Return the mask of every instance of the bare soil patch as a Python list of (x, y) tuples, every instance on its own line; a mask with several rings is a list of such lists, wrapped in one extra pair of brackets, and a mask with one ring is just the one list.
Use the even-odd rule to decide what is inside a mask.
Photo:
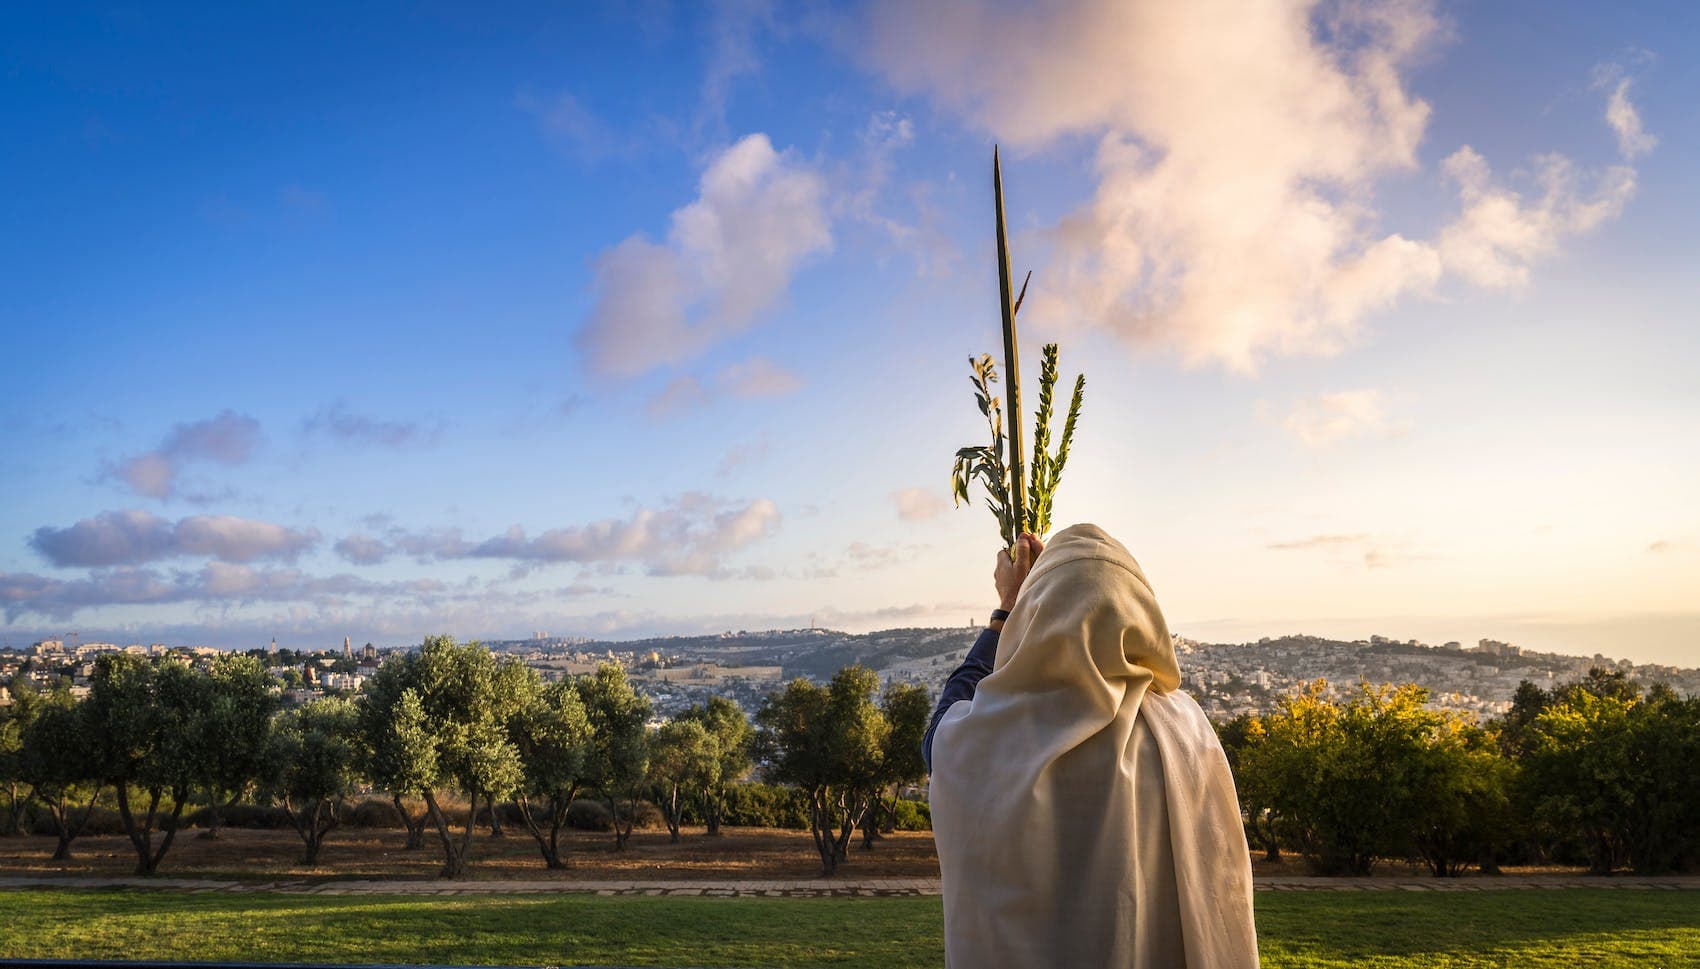
[[(678, 845), (670, 844), (667, 831), (636, 830), (624, 851), (615, 850), (611, 833), (570, 831), (561, 833), (572, 868), (562, 871), (547, 871), (533, 838), (521, 828), (494, 839), (485, 830), (475, 836), (471, 851), (473, 879), (584, 880), (785, 880), (818, 878), (821, 869), (809, 832), (759, 828), (725, 828), (719, 838), (685, 828)], [(223, 829), (215, 841), (192, 829), (180, 832), (160, 867), (159, 875), (264, 881), (283, 879), (435, 879), (443, 863), (440, 843), (431, 832), (423, 849), (407, 851), (402, 830), (351, 828), (331, 832), (316, 867), (299, 864), (303, 844), (292, 830)], [(50, 861), (55, 839), (43, 836), (0, 837), (0, 872), (9, 874), (132, 875), (136, 856), (127, 838), (118, 836), (82, 836), (72, 844), (73, 858), (65, 862)], [(895, 832), (880, 839), (872, 849), (863, 850), (858, 835), (836, 877), (854, 881), (883, 878), (936, 878), (940, 872), (930, 832)]]

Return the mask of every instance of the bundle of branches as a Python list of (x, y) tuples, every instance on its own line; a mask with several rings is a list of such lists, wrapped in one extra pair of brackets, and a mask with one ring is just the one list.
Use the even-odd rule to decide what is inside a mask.
[(1058, 376), (1058, 344), (1045, 344), (1041, 365), (1039, 406), (1035, 414), (1032, 458), (1027, 462), (1029, 481), (1024, 507), (1015, 507), (1000, 398), (992, 394), (991, 386), (999, 379), (990, 354), (970, 359), (977, 404), (989, 423), (991, 444), (957, 449), (952, 475), (952, 493), (957, 506), (968, 500), (972, 481), (979, 480), (987, 491), (986, 504), (997, 519), (1006, 548), (1013, 550), (1016, 539), (1023, 530), (1042, 537), (1050, 531), (1053, 500), (1066, 464), (1083, 399), (1084, 375), (1077, 375), (1068, 411), (1054, 454), (1050, 449), (1050, 424), (1054, 414), (1054, 391)]

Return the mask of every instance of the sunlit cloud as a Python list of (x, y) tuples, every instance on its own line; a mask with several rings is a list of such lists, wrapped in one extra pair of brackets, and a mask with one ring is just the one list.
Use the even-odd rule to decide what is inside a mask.
[[(1358, 340), (1363, 320), (1409, 296), (1431, 294), (1447, 273), (1484, 285), (1515, 285), (1562, 241), (1618, 213), (1633, 186), (1633, 173), (1621, 166), (1584, 178), (1559, 158), (1539, 160), (1533, 202), (1490, 180), (1477, 152), (1460, 147), (1445, 167), (1461, 193), (1463, 212), (1434, 240), (1382, 229), (1375, 190), (1382, 181), (1414, 171), (1432, 108), (1409, 90), (1410, 70), (1449, 30), (1427, 0), (1382, 0), (1330, 5), (1308, 0), (1246, 4), (1222, 0), (1169, 4), (1100, 0), (975, 4), (876, 0), (852, 45), (898, 89), (924, 94), (1019, 152), (1082, 139), (1093, 146), (1091, 199), (1036, 235), (1047, 261), (1036, 276), (1030, 307), (1036, 322), (1060, 328), (1083, 322), (1111, 330), (1137, 346), (1167, 349), (1187, 362), (1250, 372), (1271, 356), (1338, 353)], [(1626, 88), (1614, 90), (1613, 127), (1626, 132), (1632, 112)], [(1625, 141), (1627, 158), (1646, 142)], [(996, 69), (987, 69), (986, 52), (996, 50)]]
[(751, 134), (716, 156), (701, 177), (698, 199), (673, 212), (666, 243), (657, 243), (638, 233), (602, 253), (595, 261), (595, 303), (575, 340), (591, 369), (608, 376), (628, 377), (695, 358), (713, 345), (745, 331), (782, 300), (792, 277), (807, 257), (828, 249), (832, 243), (823, 179), (804, 162), (774, 149), (766, 134)]

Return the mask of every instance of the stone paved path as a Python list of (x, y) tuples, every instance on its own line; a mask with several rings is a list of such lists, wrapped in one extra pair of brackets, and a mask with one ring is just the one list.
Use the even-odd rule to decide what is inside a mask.
[[(40, 889), (137, 889), (193, 893), (266, 893), (340, 895), (593, 894), (602, 896), (787, 897), (876, 897), (940, 895), (938, 879), (805, 880), (731, 881), (570, 881), (496, 880), (460, 882), (440, 880), (359, 880), (250, 882), (183, 878), (0, 876), (0, 891)], [(1541, 876), (1437, 878), (1334, 878), (1295, 876), (1259, 878), (1254, 887), (1266, 891), (1477, 891), (1588, 888), (1656, 890), (1700, 890), (1700, 876), (1632, 877)]]

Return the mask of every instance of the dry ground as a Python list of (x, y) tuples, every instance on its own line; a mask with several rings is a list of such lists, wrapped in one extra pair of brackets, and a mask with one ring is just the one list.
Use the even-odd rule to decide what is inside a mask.
[[(534, 839), (522, 828), (509, 827), (504, 838), (491, 838), (485, 830), (476, 835), (471, 851), (473, 878), (592, 880), (615, 879), (677, 879), (774, 880), (815, 878), (821, 869), (809, 832), (756, 828), (727, 828), (721, 837), (707, 838), (701, 828), (683, 828), (679, 845), (672, 845), (665, 830), (635, 830), (625, 850), (616, 852), (612, 833), (566, 831), (561, 835), (573, 868), (552, 872), (545, 869)], [(423, 850), (404, 851), (405, 833), (399, 829), (344, 828), (331, 832), (315, 868), (298, 864), (303, 844), (292, 830), (226, 829), (216, 841), (200, 837), (201, 830), (181, 831), (160, 867), (160, 875), (265, 880), (284, 878), (434, 878), (442, 865), (442, 849), (434, 832), (429, 832)], [(126, 836), (82, 836), (72, 844), (73, 858), (66, 863), (49, 860), (56, 841), (46, 836), (0, 837), (0, 874), (131, 874), (137, 858)], [(896, 832), (881, 839), (872, 850), (861, 850), (859, 835), (839, 873), (847, 879), (939, 877), (933, 840), (929, 832)]]

